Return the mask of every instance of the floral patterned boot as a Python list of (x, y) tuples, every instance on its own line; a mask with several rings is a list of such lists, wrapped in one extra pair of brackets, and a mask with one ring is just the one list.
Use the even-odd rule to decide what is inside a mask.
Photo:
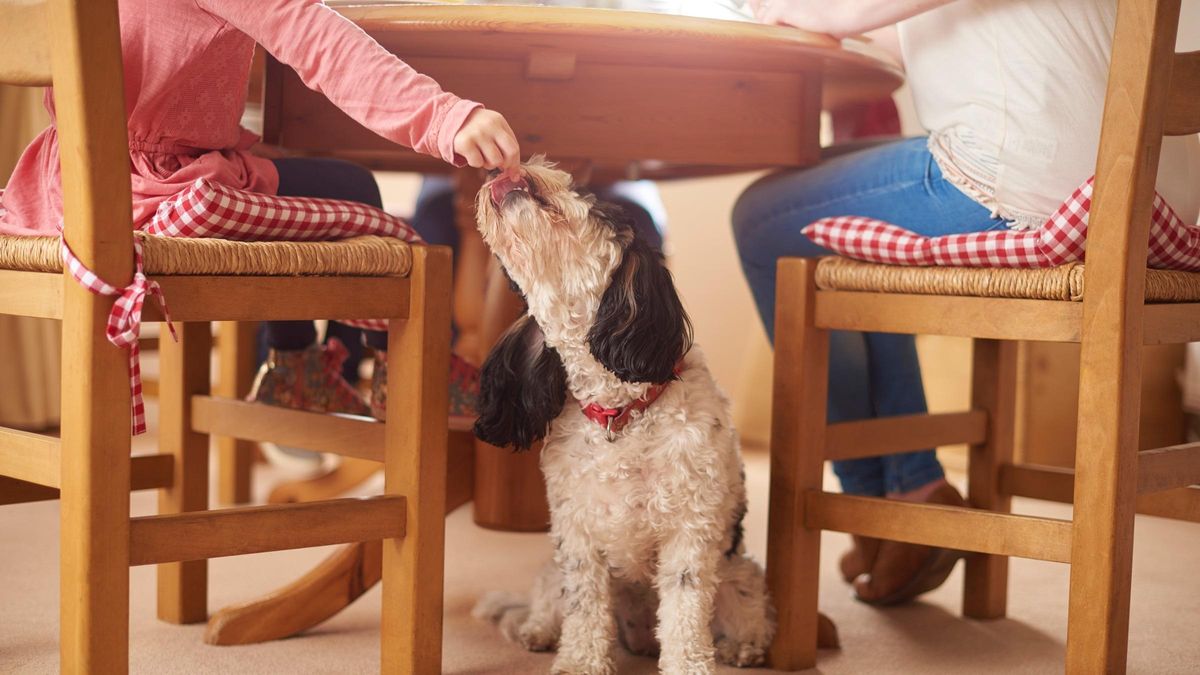
[(339, 340), (331, 339), (324, 345), (314, 345), (302, 350), (272, 350), (256, 377), (250, 393), (245, 400), (276, 406), (323, 413), (338, 413), (367, 416), (371, 415), (371, 410), (361, 395), (341, 376), (341, 366), (348, 356), (348, 350)]
[[(449, 389), (449, 417), (454, 421), (472, 423), (478, 415), (477, 408), (480, 374), (480, 370), (455, 354), (451, 354)], [(386, 420), (387, 382), (387, 361), (386, 352), (377, 350), (374, 374), (372, 381), (371, 411), (373, 416), (380, 420)]]

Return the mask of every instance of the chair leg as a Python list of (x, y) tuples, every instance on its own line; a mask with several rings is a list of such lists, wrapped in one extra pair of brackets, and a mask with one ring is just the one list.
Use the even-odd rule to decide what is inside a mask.
[(767, 580), (778, 612), (778, 628), (771, 652), (771, 667), (781, 670), (799, 670), (816, 666), (820, 548), (820, 530), (805, 525), (805, 493), (821, 489), (826, 425), (829, 346), (829, 332), (815, 327), (815, 260), (780, 260), (777, 281), (775, 359), (774, 371), (767, 562)]
[(1141, 339), (1133, 349), (1124, 349), (1104, 337), (1084, 342), (1081, 352), (1080, 397), (1076, 457), (1066, 669), (1069, 673), (1124, 672), (1127, 658), (1134, 521), (1136, 502), (1138, 443), (1141, 385)]
[(63, 350), (60, 569), (60, 670), (65, 673), (125, 673), (128, 668), (129, 567), (130, 403), (127, 354), (106, 341), (104, 330), (110, 305), (72, 282), (66, 281)]
[[(248, 394), (254, 375), (257, 323), (252, 322), (219, 322), (218, 329), (220, 340), (218, 348), (219, 374), (217, 392), (221, 397), (240, 398)], [(250, 502), (252, 470), (257, 444), (251, 441), (219, 436), (216, 440), (218, 452), (218, 498), (222, 504), (244, 504)]]
[(385, 673), (437, 674), (441, 672), (445, 494), (447, 462), (449, 349), (451, 268), (449, 250), (439, 247), (414, 247), (409, 320), (392, 322), (388, 340), (389, 388), (384, 469), (386, 493), (407, 496), (407, 536), (383, 542), (382, 669)]
[[(191, 429), (191, 396), (208, 394), (210, 385), (210, 366), (212, 342), (210, 324), (205, 322), (177, 323), (178, 343), (166, 338), (160, 342), (160, 423), (159, 440), (161, 452), (174, 455), (175, 460), (172, 486), (159, 491), (159, 512), (164, 514), (208, 510), (208, 461), (209, 437)], [(158, 617), (167, 622), (185, 624), (207, 620), (207, 560), (160, 564), (158, 568)]]
[[(1001, 466), (1012, 461), (1014, 447), (1017, 361), (1017, 342), (976, 339), (973, 344), (972, 409), (987, 411), (988, 417), (988, 436), (984, 442), (970, 447), (968, 478), (968, 499), (972, 507), (1007, 513), (1011, 507), (1011, 497), (999, 491), (999, 471)], [(1006, 611), (1008, 571), (1008, 556), (978, 554), (967, 558), (965, 565), (963, 613), (966, 617), (980, 619), (1004, 618)]]

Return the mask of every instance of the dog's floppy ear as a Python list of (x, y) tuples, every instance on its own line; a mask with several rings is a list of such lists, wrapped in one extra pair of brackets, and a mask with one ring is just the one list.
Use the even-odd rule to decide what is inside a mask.
[(636, 236), (626, 247), (622, 263), (614, 272), (609, 285), (601, 300), (596, 319), (588, 335), (590, 351), (595, 358), (624, 381), (661, 383), (673, 379), (675, 366), (692, 346), (692, 328), (661, 254)]
[(474, 427), (475, 436), (486, 442), (499, 447), (512, 446), (518, 450), (526, 450), (544, 437), (550, 424), (560, 414), (567, 395), (566, 373), (558, 353), (545, 344), (541, 329), (532, 317), (525, 315), (510, 327), (491, 351), (484, 364), (481, 373), (479, 415)]

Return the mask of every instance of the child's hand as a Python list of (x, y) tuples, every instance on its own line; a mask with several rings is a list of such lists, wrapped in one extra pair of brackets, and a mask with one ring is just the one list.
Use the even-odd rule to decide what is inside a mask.
[(514, 133), (504, 117), (498, 113), (484, 108), (479, 108), (471, 113), (455, 137), (453, 143), (454, 151), (463, 157), (471, 167), (490, 169), (500, 169), (507, 173), (515, 173), (520, 167), (520, 151), (518, 142)]
[(833, 8), (830, 3), (818, 2), (811, 0), (748, 0), (752, 11), (756, 19), (765, 24), (787, 25), (816, 32), (831, 32), (828, 20)]

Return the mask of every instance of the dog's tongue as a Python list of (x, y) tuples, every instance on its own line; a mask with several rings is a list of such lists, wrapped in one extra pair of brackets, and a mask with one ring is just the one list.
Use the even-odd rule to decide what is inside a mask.
[(515, 177), (507, 175), (501, 175), (494, 179), (490, 185), (491, 196), (494, 203), (498, 205), (506, 195), (516, 189), (528, 189), (528, 184), (525, 178), (519, 175)]

